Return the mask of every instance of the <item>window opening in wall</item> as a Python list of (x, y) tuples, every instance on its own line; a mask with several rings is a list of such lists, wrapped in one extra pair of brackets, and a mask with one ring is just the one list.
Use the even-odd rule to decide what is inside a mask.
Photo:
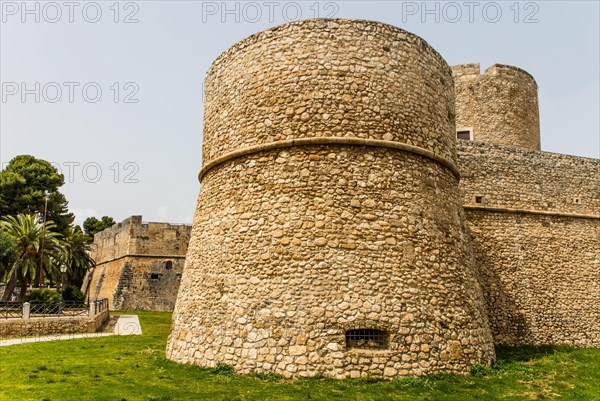
[(345, 332), (346, 348), (349, 349), (387, 349), (389, 346), (389, 334), (385, 331), (377, 329), (356, 329), (352, 330), (349, 330)]
[(459, 129), (461, 130), (457, 130), (457, 139), (460, 140), (464, 140), (468, 141), (473, 139), (472, 136), (472, 129)]
[(159, 274), (157, 273), (151, 273), (150, 278), (151, 280), (155, 281), (159, 279)]
[(573, 204), (579, 205), (580, 203), (581, 205), (581, 198), (577, 197), (574, 197), (573, 200)]
[(164, 268), (167, 270), (171, 270), (173, 266), (173, 262), (171, 261), (165, 261), (164, 263), (163, 261)]
[(480, 204), (484, 203), (483, 202), (484, 197), (482, 196), (476, 196), (474, 197), (475, 203)]

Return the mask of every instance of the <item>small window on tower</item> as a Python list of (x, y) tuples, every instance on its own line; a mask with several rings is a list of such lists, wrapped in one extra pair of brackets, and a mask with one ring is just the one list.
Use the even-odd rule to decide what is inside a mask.
[(159, 274), (157, 273), (151, 273), (150, 278), (150, 280), (155, 281), (157, 281), (159, 278)]
[(457, 132), (457, 139), (460, 140), (465, 140), (467, 141), (472, 140), (472, 135), (471, 137), (472, 131), (470, 130), (460, 130), (458, 131)]
[(346, 345), (346, 349), (385, 349), (389, 348), (389, 334), (385, 331), (377, 329), (356, 329), (346, 331), (345, 335)]
[(173, 266), (173, 262), (171, 261), (165, 261), (164, 263), (163, 261), (164, 267), (167, 270), (171, 270)]
[(484, 201), (484, 197), (482, 196), (475, 196), (475, 203), (480, 204), (482, 204)]

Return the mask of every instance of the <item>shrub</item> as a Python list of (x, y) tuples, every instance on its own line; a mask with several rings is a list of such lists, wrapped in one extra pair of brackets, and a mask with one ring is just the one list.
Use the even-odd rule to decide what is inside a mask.
[(23, 302), (36, 303), (50, 303), (52, 304), (60, 302), (61, 298), (60, 294), (53, 290), (43, 288), (41, 289), (33, 290), (26, 294), (23, 298)]
[(79, 302), (83, 303), (84, 301), (84, 296), (82, 292), (75, 286), (68, 286), (70, 287), (65, 288), (62, 293), (64, 301), (71, 302)]

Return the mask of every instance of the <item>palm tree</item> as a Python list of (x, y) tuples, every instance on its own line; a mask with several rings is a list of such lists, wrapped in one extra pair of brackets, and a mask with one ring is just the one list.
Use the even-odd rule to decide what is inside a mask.
[(61, 251), (60, 259), (67, 267), (67, 277), (76, 280), (81, 280), (87, 271), (95, 265), (94, 260), (90, 257), (91, 247), (88, 236), (78, 227), (69, 227), (66, 233), (60, 241)]
[[(20, 214), (16, 216), (5, 216), (0, 222), (0, 227), (14, 243), (15, 255), (15, 261), (5, 274), (5, 279), (9, 279), (2, 300), (8, 300), (16, 287), (17, 281), (21, 281), (20, 297), (24, 296), (30, 282), (34, 280), (39, 272), (42, 240), (45, 226), (37, 218), (36, 214)], [(60, 234), (52, 231), (56, 226), (52, 221), (46, 221), (46, 227), (43, 267), (47, 273), (51, 274), (56, 266), (56, 261), (60, 251), (59, 242)]]

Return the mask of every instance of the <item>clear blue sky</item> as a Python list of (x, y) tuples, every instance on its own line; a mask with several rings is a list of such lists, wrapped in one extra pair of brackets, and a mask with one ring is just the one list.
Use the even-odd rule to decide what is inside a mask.
[(119, 221), (132, 214), (142, 214), (147, 221), (191, 222), (199, 186), (197, 176), (201, 162), (202, 122), (202, 88), (204, 76), (212, 61), (231, 45), (253, 33), (294, 19), (329, 16), (378, 20), (395, 25), (419, 35), (437, 49), (450, 65), (479, 62), (482, 70), (495, 63), (512, 64), (533, 74), (539, 86), (542, 150), (588, 157), (600, 157), (599, 97), (600, 58), (599, 1), (465, 2), (357, 1), (236, 2), (164, 1), (119, 2), (115, 8), (114, 1), (78, 2), (72, 4), (27, 1), (25, 10), (21, 1), (1, 1), (0, 76), (2, 83), (2, 102), (0, 106), (0, 162), (4, 164), (17, 154), (31, 154), (59, 165), (67, 182), (62, 189), (79, 224), (88, 216), (110, 215)]

